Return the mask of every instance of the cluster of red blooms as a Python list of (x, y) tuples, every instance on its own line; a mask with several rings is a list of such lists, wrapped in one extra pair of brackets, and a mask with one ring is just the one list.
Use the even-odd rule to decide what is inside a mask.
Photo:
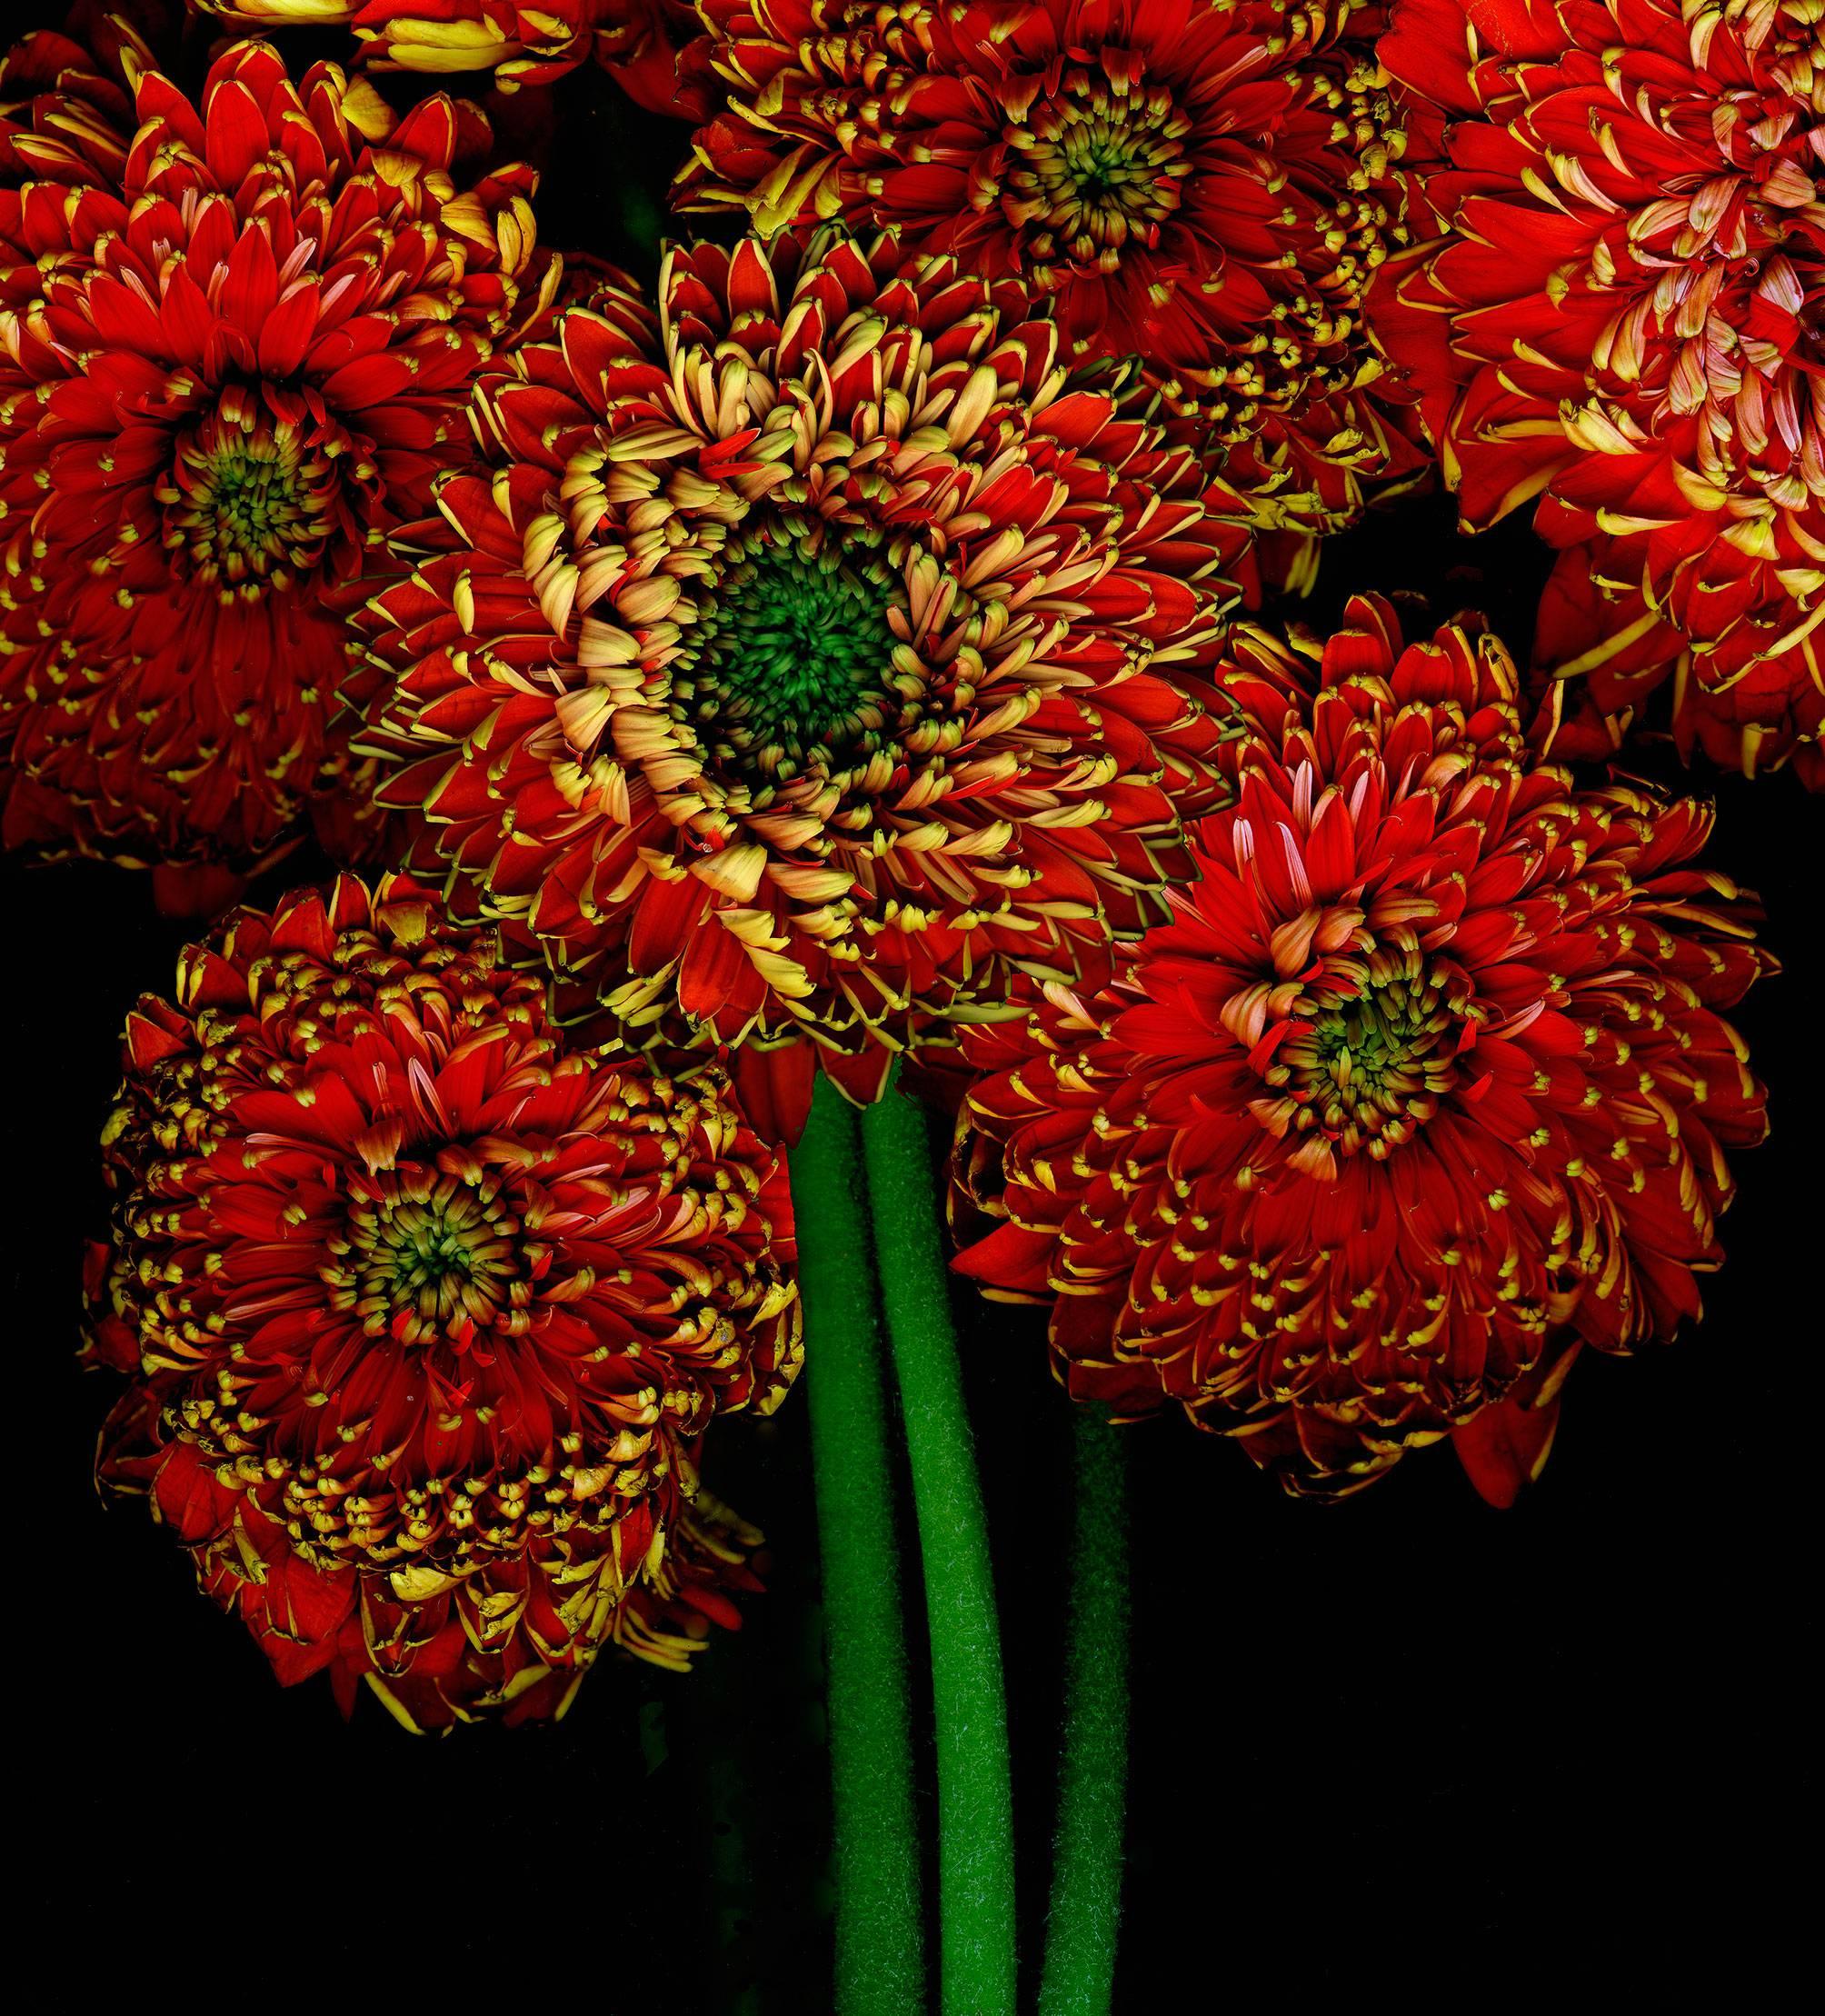
[(1185, 416), (1207, 464), (1246, 499), (1271, 578), (1307, 578), (1313, 539), (1358, 515), (1367, 490), (1412, 477), (1423, 462), (1402, 431), (1403, 411), (1377, 396), (1382, 367), (1364, 336), (1364, 297), (1382, 261), (1406, 239), (1405, 128), (1373, 50), (1384, 10), (1359, 0), (1306, 9), (1270, 0), (986, 0), (882, 9), (863, 0), (701, 0), (710, 64), (725, 107), (702, 126), (675, 190), (680, 207), (740, 206), (763, 233), (831, 219), (896, 229), (912, 248), (952, 253), (992, 278), (1013, 277), (1035, 302), (1051, 302), (1070, 358), (1138, 355), (1169, 410)]
[[(1337, 1496), (1446, 1435), (1497, 1502), (1543, 1462), (1562, 1379), (1582, 1346), (1622, 1352), (1696, 1315), (1735, 1148), (1760, 1137), (1764, 1097), (1721, 1013), (1763, 970), (1752, 903), (1694, 861), (1710, 823), (1698, 804), (1563, 767), (1608, 756), (1661, 684), (1680, 751), (1824, 783), (1825, 86), (1815, 0), (198, 0), (183, 37), (159, 10), (30, 35), (0, 61), (0, 810), (7, 847), (155, 869), (162, 901), (214, 912), (312, 826), (332, 856), (403, 872), (230, 915), (128, 1021), (125, 1086), (106, 1135), (115, 1225), (91, 1268), (91, 1354), (130, 1377), (104, 1441), (104, 1480), (145, 1492), (286, 1679), (364, 1681), (412, 1727), (558, 1712), (604, 1644), (675, 1663), (753, 1576), (755, 1535), (697, 1483), (710, 1416), (776, 1402), (799, 1357), (786, 1160), (819, 1071), (866, 1103), (906, 1057), (962, 1090), (953, 1199), (964, 1270), (992, 1293), (1046, 1301), (1060, 1376), (1125, 1417), (1173, 1402), (1302, 1492)], [(1441, 478), (1477, 528), (1523, 504), (1561, 550), (1527, 675), (1470, 619), (1411, 644), (1372, 595), (1325, 643), (1256, 616), (1311, 585), (1320, 544), (1377, 501)], [(537, 239), (538, 177), (443, 80), (480, 92), (533, 143), (595, 64), (679, 128), (678, 210), (736, 213), (740, 236), (667, 248), (653, 287)], [(341, 62), (291, 62), (288, 28), (339, 31)]]

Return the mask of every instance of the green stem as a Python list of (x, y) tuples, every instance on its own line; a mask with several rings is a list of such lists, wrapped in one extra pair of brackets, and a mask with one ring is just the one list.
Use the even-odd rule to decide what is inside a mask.
[(853, 1109), (821, 1078), (805, 1134), (791, 1159), (807, 1342), (804, 1379), (811, 1432), (825, 1624), (836, 1902), (836, 2007), (840, 2016), (904, 2016), (923, 2007), (925, 1990), (907, 1661), (896, 1545), (879, 1313), (862, 1205), (858, 1133)]
[(1012, 2016), (1016, 1985), (1015, 1897), (1009, 1747), (1000, 1639), (984, 1511), (962, 1392), (932, 1157), (921, 1110), (892, 1090), (863, 1114), (862, 1128), (877, 1262), (904, 1420), (922, 1563), (932, 1655), (938, 1787), (942, 2007), (947, 2016)]
[(1129, 1707), (1129, 1589), (1123, 1446), (1120, 1432), (1086, 1405), (1073, 1408), (1075, 1507), (1065, 1671), (1062, 1766), (1053, 1877), (1039, 2004), (1040, 2016), (1106, 2016), (1112, 2002), (1121, 1898)]

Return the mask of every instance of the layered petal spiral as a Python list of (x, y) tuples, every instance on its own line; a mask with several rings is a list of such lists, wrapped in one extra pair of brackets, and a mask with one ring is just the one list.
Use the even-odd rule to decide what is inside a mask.
[(105, 56), (41, 35), (9, 54), (0, 76), (0, 786), (7, 845), (144, 863), (247, 867), (286, 839), (314, 793), (348, 790), (346, 744), (334, 729), (349, 639), (340, 603), (394, 524), (428, 508), (432, 481), (456, 453), (472, 376), (500, 339), (535, 309), (556, 271), (535, 248), (530, 170), (507, 166), (460, 183), (459, 162), (486, 149), (486, 128), (474, 113), (438, 95), (397, 116), (368, 85), (319, 64), (295, 81), (271, 46), (242, 42), (218, 58), (193, 104), (123, 28)]
[[(1764, 1094), (1721, 1013), (1771, 963), (1750, 939), (1755, 906), (1696, 858), (1711, 823), (1703, 807), (1621, 783), (1586, 791), (1537, 754), (1521, 728), (1515, 666), (1496, 640), (1453, 628), (1405, 646), (1387, 604), (1364, 597), (1322, 650), (1256, 633), (1239, 641), (1230, 675), (1261, 728), (1237, 745), (1240, 797), (1194, 831), (1197, 878), (1100, 991), (1025, 987), (1025, 1019), (969, 1033), (966, 1055), (981, 1074), (959, 1121), (956, 1202), (966, 1243), (956, 1265), (996, 1293), (1050, 1301), (1054, 1362), (1072, 1392), (1132, 1415), (1175, 1404), (1301, 1491), (1333, 1495), (1367, 1483), (1412, 1447), (1455, 1432), (1491, 1496), (1513, 1489), (1501, 1452), (1543, 1447), (1558, 1383), (1581, 1344), (1623, 1352), (1699, 1314), (1696, 1274), (1718, 1263), (1716, 1220), (1731, 1195), (1726, 1153), (1762, 1137)], [(1489, 1433), (1500, 1408), (1515, 1432)]]
[(327, 1670), (345, 1707), (363, 1681), (411, 1728), (435, 1730), (497, 1710), (514, 1719), (561, 1712), (597, 1653), (612, 1644), (678, 1666), (713, 1621), (733, 1622), (726, 1588), (753, 1584), (745, 1561), (760, 1537), (698, 1489), (698, 1452), (715, 1414), (775, 1405), (800, 1362), (792, 1210), (783, 1161), (746, 1126), (715, 1070), (678, 1083), (632, 1060), (565, 1046), (539, 985), (500, 966), (492, 932), (452, 926), (430, 894), (406, 881), (341, 878), (326, 894), (302, 891), (268, 913), (244, 910), (182, 956), (175, 1000), (145, 997), (127, 1023), (124, 1086), (103, 1138), (115, 1203), (113, 1237), (90, 1258), (90, 1355), (130, 1378), (103, 1434), (100, 1475), (111, 1489), (143, 1492), (194, 1557), (203, 1589), (248, 1625), (286, 1684)]
[(656, 314), (613, 281), (478, 392), (488, 465), (444, 483), (409, 573), (374, 598), (369, 748), (393, 770), (383, 797), (420, 815), (417, 870), (444, 877), (554, 967), (564, 1012), (595, 1016), (633, 1041), (745, 1045), (742, 1070), (781, 1077), (773, 1095), (796, 1125), (818, 1061), (867, 1098), (897, 1053), (997, 1008), (1016, 971), (1067, 981), (1101, 966), (1112, 938), (1139, 933), (1183, 863), (1180, 823), (1217, 800), (1220, 727), (1208, 682), (1239, 534), (1236, 508), (1163, 426), (1132, 371), (1070, 372), (1055, 323), (1033, 316), (1018, 288), (832, 231), (811, 242), (674, 249), (664, 263)]

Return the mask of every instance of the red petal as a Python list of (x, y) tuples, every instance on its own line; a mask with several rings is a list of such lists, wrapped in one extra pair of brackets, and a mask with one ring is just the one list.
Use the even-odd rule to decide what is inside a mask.
[(794, 1146), (803, 1132), (816, 1076), (816, 1055), (811, 1042), (803, 1039), (785, 1045), (763, 1050), (745, 1044), (734, 1053), (733, 1071), (736, 1093), (750, 1125), (763, 1140)]
[(176, 919), (216, 917), (237, 902), (247, 887), (247, 878), (228, 869), (210, 864), (161, 865), (152, 870), (152, 890), (155, 907), (162, 915)]
[(266, 232), (256, 224), (244, 232), (230, 257), (227, 274), (218, 298), (228, 319), (249, 336), (258, 336), (273, 309), (278, 294), (278, 271)]
[(133, 1071), (139, 1072), (158, 1060), (184, 1052), (189, 1046), (184, 1038), (159, 1027), (142, 1014), (132, 1012), (126, 1019), (125, 1035), (127, 1053)]
[(317, 324), (318, 290), (314, 281), (295, 284), (268, 316), (259, 332), (257, 354), (261, 370), (269, 377), (284, 378), (291, 377), (304, 359), (311, 334)]
[(265, 154), (271, 142), (266, 123), (251, 92), (239, 79), (227, 79), (206, 95), (205, 105), (206, 128), (205, 158), (218, 186), (226, 194), (234, 194), (251, 167)]
[(1523, 1489), (1540, 1476), (1549, 1455), (1556, 1430), (1560, 1403), (1557, 1398), (1531, 1410), (1511, 1400), (1490, 1405), (1452, 1432), (1452, 1441), (1463, 1468), (1481, 1496), (1491, 1505), (1503, 1510), (1512, 1505)]
[(1012, 1292), (1042, 1297), (1049, 1290), (1048, 1264), (1054, 1242), (1051, 1236), (1006, 1223), (986, 1237), (957, 1254), (951, 1263), (955, 1272)]

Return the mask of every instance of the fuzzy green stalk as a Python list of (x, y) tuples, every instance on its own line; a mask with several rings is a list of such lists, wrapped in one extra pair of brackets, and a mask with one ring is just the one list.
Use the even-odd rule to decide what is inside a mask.
[(938, 1799), (942, 2009), (947, 2016), (1012, 2016), (1016, 1990), (1015, 1892), (1010, 1759), (1002, 1656), (984, 1508), (962, 1391), (938, 1203), (939, 1180), (921, 1110), (892, 1089), (863, 1117), (862, 1129), (883, 1298), (905, 1424), (931, 1640)]
[(925, 1989), (908, 1671), (896, 1544), (880, 1318), (863, 1205), (857, 1119), (833, 1085), (820, 1078), (805, 1134), (791, 1159), (806, 1337), (805, 1387), (810, 1423), (825, 1632), (836, 1908), (835, 2006), (839, 2016), (905, 2016), (924, 2007)]
[(1106, 2016), (1112, 2005), (1122, 1887), (1129, 1711), (1129, 1582), (1124, 1467), (1122, 1432), (1089, 1406), (1073, 1407), (1074, 1510), (1065, 1666), (1062, 1759), (1052, 1882), (1039, 2001), (1039, 2016)]

